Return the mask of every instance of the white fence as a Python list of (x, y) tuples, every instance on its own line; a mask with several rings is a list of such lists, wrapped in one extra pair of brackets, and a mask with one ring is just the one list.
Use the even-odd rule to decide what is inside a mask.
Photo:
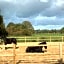
[[(19, 43), (16, 46), (15, 45), (6, 45), (6, 46), (5, 45), (0, 45), (1, 48), (2, 48), (2, 50), (0, 50), (0, 52), (2, 52), (3, 53), (3, 55), (0, 53), (0, 57), (4, 58), (3, 57), (6, 58), (6, 57), (12, 57), (13, 63), (10, 63), (11, 59), (9, 59), (7, 60), (7, 63), (9, 63), (9, 64), (16, 64), (18, 60), (19, 61), (19, 59), (22, 60), (24, 59), (27, 60), (28, 59), (29, 61), (33, 61), (33, 58), (36, 58), (31, 56), (33, 56), (35, 55), (36, 57), (37, 58), (38, 54), (39, 56), (42, 59), (43, 62), (43, 59), (48, 59), (46, 61), (49, 60), (49, 61), (55, 61), (58, 60), (58, 59), (61, 60), (60, 62), (60, 64), (62, 64), (62, 58), (64, 60), (64, 50), (63, 49), (64, 49), (64, 45), (63, 42), (64, 42), (64, 36), (55, 36), (55, 37), (52, 37), (53, 36), (41, 37), (41, 38), (40, 37), (35, 38), (35, 37), (15, 37), (17, 40), (19, 40), (20, 42), (23, 42), (23, 43)], [(28, 47), (28, 46), (46, 46), (46, 45), (38, 45), (38, 43), (40, 43), (41, 41), (46, 41), (46, 40), (49, 40), (49, 42), (47, 42), (47, 52), (43, 54), (43, 53), (40, 53), (40, 54), (36, 53), (36, 54), (31, 53), (31, 54), (27, 54), (27, 53), (25, 53), (25, 48), (22, 47)], [(8, 51), (8, 50), (5, 50), (5, 47), (12, 47), (13, 49), (10, 50)], [(11, 52), (11, 50), (13, 51), (10, 55), (9, 53), (7, 54), (7, 52)], [(31, 42), (32, 40), (36, 40), (37, 42)], [(5, 62), (4, 62), (5, 60), (3, 60), (2, 64), (5, 64)], [(52, 41), (58, 41), (59, 40), (59, 42), (52, 42)], [(21, 52), (21, 50), (24, 50), (24, 52)], [(17, 56), (21, 56), (17, 59)], [(25, 56), (27, 56), (27, 58), (24, 58)], [(18, 49), (15, 48), (15, 47), (18, 47)], [(32, 58), (32, 60), (29, 60), (29, 58), (31, 59)], [(31, 40), (30, 43), (29, 40)], [(48, 56), (45, 58), (45, 56)], [(3, 53), (4, 51), (5, 53)], [(46, 64), (48, 64), (47, 62)], [(28, 39), (28, 42), (27, 42)], [(22, 41), (22, 40), (24, 40)], [(20, 52), (18, 53), (18, 52)], [(19, 54), (19, 53), (21, 53)], [(20, 57), (22, 57), (20, 58)], [(23, 64), (21, 63), (21, 64)], [(20, 41), (21, 40), (21, 41)], [(5, 53), (6, 53), (6, 54)], [(23, 56), (24, 56), (24, 57)], [(31, 57), (31, 58), (30, 58)], [(44, 58), (43, 57), (44, 57)], [(57, 58), (56, 58), (57, 57)], [(34, 59), (35, 60), (35, 59)], [(0, 60), (1, 61), (1, 60)], [(28, 63), (29, 63), (29, 62)], [(1, 63), (0, 63), (1, 64)], [(37, 63), (38, 64), (38, 63)], [(41, 63), (40, 64), (41, 64)], [(49, 64), (50, 64), (50, 63)]]
[(10, 38), (16, 38), (18, 42), (39, 42), (43, 41), (52, 42), (63, 42), (64, 40), (64, 36), (42, 36), (40, 37), (7, 37)]
[[(6, 48), (5, 47), (13, 47), (14, 48), (8, 51), (8, 50), (3, 49), (0, 52), (2, 52), (3, 53), (4, 52), (4, 55), (1, 54), (1, 53), (0, 53), (0, 58), (2, 56), (2, 59), (4, 57), (6, 58), (6, 57), (12, 57), (13, 63), (11, 63), (11, 64), (16, 64), (18, 60), (19, 61), (19, 59), (22, 61), (23, 59), (26, 59), (24, 61), (27, 61), (29, 63), (28, 61), (31, 61), (32, 62), (33, 61), (33, 58), (37, 58), (37, 56), (39, 56), (39, 58), (41, 58), (41, 60), (39, 62), (42, 60), (43, 61), (43, 59), (46, 59), (47, 62), (49, 61), (50, 62), (51, 61), (53, 63), (53, 60), (54, 62), (58, 61), (58, 58), (59, 60), (64, 59), (64, 52), (63, 49), (64, 49), (63, 45), (64, 46), (63, 42), (47, 42), (47, 52), (46, 53), (41, 53), (39, 54), (39, 53), (33, 54), (32, 52), (31, 54), (27, 54), (27, 53), (25, 53), (25, 48), (24, 47), (28, 47), (28, 46), (46, 46), (46, 45), (36, 45), (36, 44), (31, 44), (31, 45), (29, 45), (30, 43), (28, 43), (26, 42), (26, 43), (24, 43), (24, 46), (22, 42), (21, 45), (18, 44), (17, 46), (14, 45), (7, 45), (5, 46), (5, 45), (2, 45), (0, 47)], [(10, 64), (11, 59), (9, 59), (7, 61)], [(18, 49), (15, 49), (15, 47), (20, 47)], [(12, 53), (10, 54), (9, 53), (7, 54), (7, 52), (11, 52), (12, 51)], [(20, 56), (20, 58), (17, 59), (17, 56)], [(3, 60), (3, 64), (5, 64), (5, 62), (4, 62), (5, 60)], [(29, 59), (31, 57), (32, 58), (32, 61)], [(24, 52), (21, 52), (22, 50), (24, 50)], [(36, 60), (34, 59), (34, 63)], [(36, 57), (34, 57), (34, 55), (35, 55)], [(26, 58), (24, 58), (26, 56)], [(18, 53), (18, 52), (20, 52)], [(27, 60), (29, 60), (27, 61)], [(33, 42), (32, 42), (33, 43)], [(35, 42), (36, 43), (36, 42)], [(55, 43), (56, 43), (56, 44)], [(6, 54), (5, 53), (6, 53)], [(24, 56), (24, 57), (23, 57)], [(33, 57), (32, 56), (33, 56)], [(47, 57), (46, 57), (47, 56)], [(62, 63), (62, 62), (61, 63)], [(38, 64), (38, 63), (37, 63)], [(47, 64), (48, 64), (48, 63)], [(50, 64), (50, 63), (49, 64)]]

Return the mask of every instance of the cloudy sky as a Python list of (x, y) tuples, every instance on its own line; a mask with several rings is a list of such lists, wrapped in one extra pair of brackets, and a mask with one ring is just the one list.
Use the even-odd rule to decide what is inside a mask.
[(60, 28), (64, 27), (64, 0), (0, 0), (0, 8), (1, 12), (0, 15), (1, 13), (4, 17), (4, 22), (6, 25), (10, 22), (18, 23), (22, 23), (23, 21), (27, 20), (31, 22), (35, 30), (36, 29), (62, 29)]

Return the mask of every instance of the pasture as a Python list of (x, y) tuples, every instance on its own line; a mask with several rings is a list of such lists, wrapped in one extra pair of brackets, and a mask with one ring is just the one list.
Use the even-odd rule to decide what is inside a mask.
[(12, 37), (16, 38), (19, 43), (22, 42), (20, 43), (25, 42), (40, 42), (44, 41), (51, 42), (61, 42), (62, 41), (62, 37), (64, 42), (64, 37), (63, 38), (64, 35), (63, 33), (37, 33), (39, 34), (34, 34), (31, 36), (20, 36), (22, 35), (18, 36), (9, 36), (10, 38), (14, 38)]
[[(2, 45), (0, 45), (1, 48), (2, 46), (2, 50), (0, 47), (0, 64), (59, 64), (60, 62), (64, 62), (64, 36), (47, 36), (43, 37), (45, 36), (41, 37), (28, 37), (24, 36), (26, 37), (14, 37), (16, 38), (18, 42), (17, 43), (16, 48), (13, 48), (16, 46), (12, 44)], [(26, 48), (29, 46), (39, 46), (38, 44), (42, 42), (42, 41), (46, 41), (47, 42), (46, 46), (47, 44), (47, 52), (41, 53), (26, 53)], [(8, 49), (6, 50), (3, 48), (8, 47)], [(42, 45), (40, 46), (45, 46), (46, 45)], [(11, 38), (13, 37), (8, 37)]]

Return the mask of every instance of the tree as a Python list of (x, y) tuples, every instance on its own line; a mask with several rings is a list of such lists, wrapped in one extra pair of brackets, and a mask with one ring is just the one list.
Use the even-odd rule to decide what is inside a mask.
[(16, 25), (12, 22), (10, 22), (7, 26), (8, 27)]
[(0, 15), (0, 28), (3, 28), (1, 29), (5, 28), (5, 26), (3, 22), (3, 16)]
[(15, 28), (15, 24), (12, 22), (10, 22), (7, 26), (6, 30), (8, 31), (9, 35), (14, 35)]
[(3, 16), (0, 15), (0, 38), (6, 38), (6, 37), (8, 34), (5, 28), (5, 26), (3, 22)]
[(32, 25), (29, 21), (24, 21), (21, 23), (15, 24), (12, 22), (9, 23), (6, 29), (7, 29), (7, 30), (9, 34), (10, 35), (14, 35), (12, 36), (17, 35), (19, 36), (20, 35), (24, 35), (28, 36), (33, 34), (34, 33), (34, 29)]
[(23, 35), (32, 35), (34, 33), (34, 29), (32, 25), (29, 21), (23, 21), (22, 26), (23, 31)]
[(64, 26), (62, 29), (61, 27), (60, 33), (64, 33)]

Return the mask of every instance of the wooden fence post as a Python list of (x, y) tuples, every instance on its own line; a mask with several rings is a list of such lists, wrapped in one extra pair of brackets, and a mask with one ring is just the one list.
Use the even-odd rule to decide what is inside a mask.
[(59, 50), (60, 56), (59, 54), (60, 60), (60, 64), (62, 64), (62, 43), (60, 41), (59, 46), (59, 48), (60, 52)]
[(50, 37), (50, 43), (51, 41), (51, 35)]
[(25, 37), (25, 44), (26, 42), (26, 35)]
[(2, 49), (5, 50), (6, 45), (2, 45)]
[(16, 46), (17, 45), (13, 44), (13, 64), (16, 64), (16, 60), (15, 57), (16, 57), (15, 50)]
[(62, 43), (63, 41), (63, 35), (62, 37)]

